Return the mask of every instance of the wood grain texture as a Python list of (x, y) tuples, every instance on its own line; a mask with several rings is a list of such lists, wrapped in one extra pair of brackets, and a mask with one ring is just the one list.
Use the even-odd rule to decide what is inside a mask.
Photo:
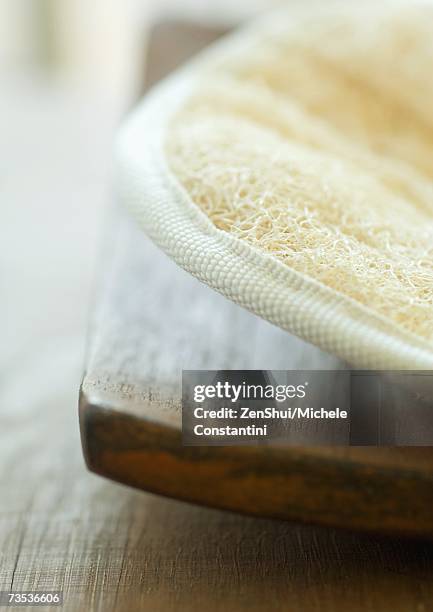
[(198, 612), (202, 610), (234, 612), (252, 610), (319, 612), (376, 611), (417, 612), (430, 610), (433, 596), (433, 544), (354, 535), (333, 530), (299, 526), (284, 522), (251, 518), (185, 504), (129, 489), (87, 473), (82, 462), (71, 397), (58, 396), (49, 407), (45, 404), (24, 418), (9, 416), (8, 431), (14, 443), (1, 445), (0, 589), (65, 589), (65, 610), (102, 612), (140, 610), (151, 612)]
[(429, 448), (366, 448), (262, 446), (256, 447), (184, 447), (181, 440), (180, 387), (182, 369), (273, 369), (344, 368), (343, 363), (236, 306), (200, 283), (178, 268), (153, 246), (121, 212), (116, 212), (114, 235), (110, 240), (110, 258), (107, 262), (108, 275), (102, 288), (89, 348), (87, 372), (83, 382), (81, 402), (82, 437), (87, 463), (93, 471), (130, 485), (181, 499), (253, 514), (371, 531), (433, 536), (433, 451)]

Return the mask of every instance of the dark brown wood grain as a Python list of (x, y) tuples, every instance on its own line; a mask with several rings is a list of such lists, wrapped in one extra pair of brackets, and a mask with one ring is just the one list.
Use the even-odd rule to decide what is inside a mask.
[(433, 450), (429, 448), (320, 447), (190, 447), (181, 445), (180, 386), (182, 369), (261, 369), (344, 368), (336, 359), (274, 327), (226, 300), (179, 269), (148, 241), (122, 212), (116, 211), (110, 247), (112, 258), (106, 262), (108, 270), (93, 324), (87, 369), (81, 392), (81, 430), (86, 461), (91, 470), (125, 484), (180, 499), (251, 514), (354, 529), (433, 537)]

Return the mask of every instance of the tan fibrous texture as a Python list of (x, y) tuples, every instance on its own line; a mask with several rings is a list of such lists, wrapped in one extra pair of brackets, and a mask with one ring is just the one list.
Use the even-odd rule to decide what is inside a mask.
[(374, 5), (298, 17), (288, 14), (286, 28), (281, 24), (244, 52), (214, 63), (172, 123), (166, 147), (171, 167), (193, 200), (218, 228), (230, 233), (299, 272), (352, 299), (404, 329), (431, 341), (433, 330), (433, 5), (397, 2), (379, 10)]

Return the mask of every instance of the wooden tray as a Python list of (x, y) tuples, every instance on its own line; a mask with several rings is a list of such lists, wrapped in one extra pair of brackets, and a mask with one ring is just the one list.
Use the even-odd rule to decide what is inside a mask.
[[(298, 448), (279, 446), (255, 447), (183, 447), (181, 439), (180, 402), (181, 369), (332, 369), (345, 367), (334, 358), (276, 328), (228, 301), (181, 270), (156, 249), (123, 213), (115, 211), (103, 259), (104, 265), (90, 333), (86, 367), (80, 394), (80, 421), (84, 456), (90, 470), (119, 482), (163, 495), (201, 504), (256, 515), (363, 530), (433, 537), (433, 448), (394, 448), (330, 447)], [(162, 64), (164, 72), (217, 34), (211, 31), (204, 34), (186, 26), (161, 28), (151, 50), (152, 81), (156, 79), (155, 64)], [(173, 36), (182, 45), (173, 47)], [(166, 52), (171, 44), (172, 48), (167, 59)]]

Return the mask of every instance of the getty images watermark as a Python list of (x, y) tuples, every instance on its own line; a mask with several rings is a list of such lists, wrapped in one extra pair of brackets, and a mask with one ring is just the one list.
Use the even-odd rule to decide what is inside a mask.
[[(411, 415), (424, 413), (429, 403), (433, 409), (433, 373), (353, 372), (349, 370), (327, 371), (183, 371), (182, 408), (183, 443), (187, 445), (233, 445), (281, 443), (296, 445), (370, 445), (409, 444), (409, 439), (396, 440), (396, 411), (389, 408), (396, 393), (400, 399), (405, 393), (405, 417), (410, 420)], [(432, 411), (425, 414), (427, 420), (417, 433), (412, 429), (411, 436), (412, 444), (432, 444), (433, 440)], [(423, 394), (416, 390), (417, 385), (423, 387)]]

